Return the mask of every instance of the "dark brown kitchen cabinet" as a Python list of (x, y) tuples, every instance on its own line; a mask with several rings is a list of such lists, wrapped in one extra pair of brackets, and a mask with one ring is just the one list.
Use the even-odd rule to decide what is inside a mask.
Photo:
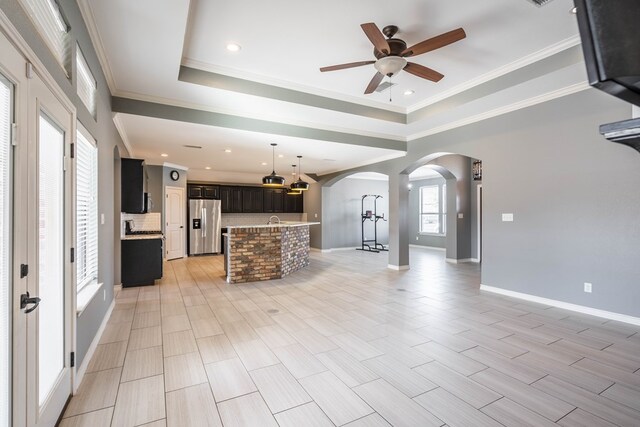
[(127, 158), (121, 158), (121, 212), (130, 213), (146, 213), (145, 199), (146, 183), (147, 178), (144, 168), (144, 160)]
[(290, 195), (284, 194), (284, 212), (289, 213), (303, 213), (303, 200), (304, 192), (299, 195)]
[(263, 204), (264, 208), (263, 212), (268, 213), (284, 213), (284, 197), (285, 189), (264, 189), (264, 199)]
[(221, 204), (221, 209), (222, 213), (243, 213), (242, 194), (242, 187), (220, 186), (219, 188)]
[(263, 196), (264, 192), (261, 187), (242, 187), (242, 212), (247, 213), (263, 213)]
[(188, 195), (189, 199), (220, 199), (219, 186), (215, 185), (202, 185), (188, 184)]
[(162, 278), (163, 274), (163, 242), (161, 238), (155, 239), (143, 239), (121, 240), (121, 279), (123, 287), (149, 285), (153, 285), (155, 281)]

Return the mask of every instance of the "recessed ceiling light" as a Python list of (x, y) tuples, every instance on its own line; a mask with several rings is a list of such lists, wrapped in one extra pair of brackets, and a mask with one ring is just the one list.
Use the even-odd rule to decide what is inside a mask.
[(237, 52), (241, 50), (241, 46), (239, 44), (235, 43), (228, 43), (226, 47), (228, 51), (235, 52)]
[(205, 167), (206, 170), (210, 170), (212, 168), (208, 166)]
[(166, 153), (161, 153), (161, 157), (168, 157), (168, 154)]
[(283, 154), (279, 154), (278, 156), (279, 158), (283, 158), (285, 156)]
[(230, 149), (225, 149), (224, 152), (226, 153), (230, 153), (233, 151)]
[(269, 163), (265, 162), (261, 162), (262, 167), (263, 166), (265, 166)]
[(404, 90), (404, 95), (407, 96), (409, 96), (415, 93), (415, 91), (411, 90), (406, 90), (405, 92)]

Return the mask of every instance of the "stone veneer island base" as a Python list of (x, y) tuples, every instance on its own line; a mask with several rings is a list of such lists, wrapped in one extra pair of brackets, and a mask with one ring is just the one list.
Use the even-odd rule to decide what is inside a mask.
[(228, 283), (240, 283), (279, 279), (309, 265), (309, 226), (319, 224), (306, 222), (292, 222), (279, 224), (240, 226), (227, 226), (225, 249), (225, 263), (226, 279)]

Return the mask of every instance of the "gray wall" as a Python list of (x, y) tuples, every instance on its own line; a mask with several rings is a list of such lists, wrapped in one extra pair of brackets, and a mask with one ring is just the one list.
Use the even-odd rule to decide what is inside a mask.
[[(363, 194), (376, 194), (381, 195), (383, 199), (378, 199), (377, 208), (378, 215), (389, 216), (389, 185), (388, 181), (357, 179), (346, 178), (330, 188), (329, 209), (325, 208), (323, 223), (327, 229), (330, 244), (330, 248), (356, 247), (361, 245), (361, 202)], [(387, 245), (389, 240), (388, 223), (379, 219), (377, 228), (378, 242)], [(374, 221), (365, 221), (365, 235), (367, 239), (373, 239)], [(373, 210), (373, 198), (367, 198), (365, 205), (365, 210)]]
[(434, 178), (432, 179), (428, 179), (411, 181), (412, 189), (409, 195), (409, 224), (410, 244), (424, 246), (442, 248), (446, 248), (446, 240), (445, 236), (421, 234), (419, 230), (420, 226), (420, 187), (432, 185), (438, 185), (442, 186), (446, 184), (445, 178)]
[(72, 72), (72, 80), (68, 79), (21, 7), (15, 0), (0, 0), (0, 7), (39, 58), (67, 96), (76, 106), (78, 119), (97, 141), (99, 174), (98, 191), (98, 212), (105, 215), (105, 223), (99, 226), (99, 280), (104, 283), (107, 298), (95, 297), (77, 321), (77, 343), (76, 358), (78, 365), (82, 363), (85, 355), (113, 299), (113, 285), (116, 284), (114, 273), (114, 244), (114, 200), (119, 197), (119, 188), (114, 189), (114, 147), (117, 147), (121, 155), (127, 157), (127, 152), (112, 121), (111, 104), (111, 95), (75, 0), (59, 0), (60, 7), (71, 28), (71, 38), (73, 48), (78, 43), (97, 81), (98, 93), (97, 120), (92, 117), (77, 96), (75, 84), (75, 62)]
[[(343, 176), (362, 171), (373, 171), (397, 176), (427, 162), (439, 153), (456, 153), (483, 160), (483, 241), (482, 284), (619, 313), (640, 317), (640, 287), (638, 281), (640, 266), (637, 262), (637, 248), (640, 241), (640, 154), (628, 147), (606, 141), (598, 132), (598, 125), (630, 118), (631, 106), (599, 91), (589, 89), (580, 92), (483, 121), (409, 142), (406, 157), (337, 173), (319, 178), (324, 185), (330, 185)], [(401, 247), (392, 248), (389, 257), (400, 257), (397, 266), (409, 263)], [(501, 213), (514, 213), (515, 222), (501, 222)], [(593, 282), (593, 294), (583, 293), (583, 282)], [(401, 242), (408, 230), (399, 229)]]
[(164, 190), (163, 181), (163, 166), (149, 165), (145, 167), (148, 179), (147, 190), (154, 206), (148, 211), (151, 213), (162, 213), (163, 211)]

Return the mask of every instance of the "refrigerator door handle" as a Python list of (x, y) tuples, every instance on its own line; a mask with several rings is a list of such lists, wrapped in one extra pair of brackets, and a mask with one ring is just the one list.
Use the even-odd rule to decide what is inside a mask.
[(202, 208), (201, 210), (202, 224), (202, 236), (205, 237), (206, 237), (207, 220), (206, 213), (206, 208)]

